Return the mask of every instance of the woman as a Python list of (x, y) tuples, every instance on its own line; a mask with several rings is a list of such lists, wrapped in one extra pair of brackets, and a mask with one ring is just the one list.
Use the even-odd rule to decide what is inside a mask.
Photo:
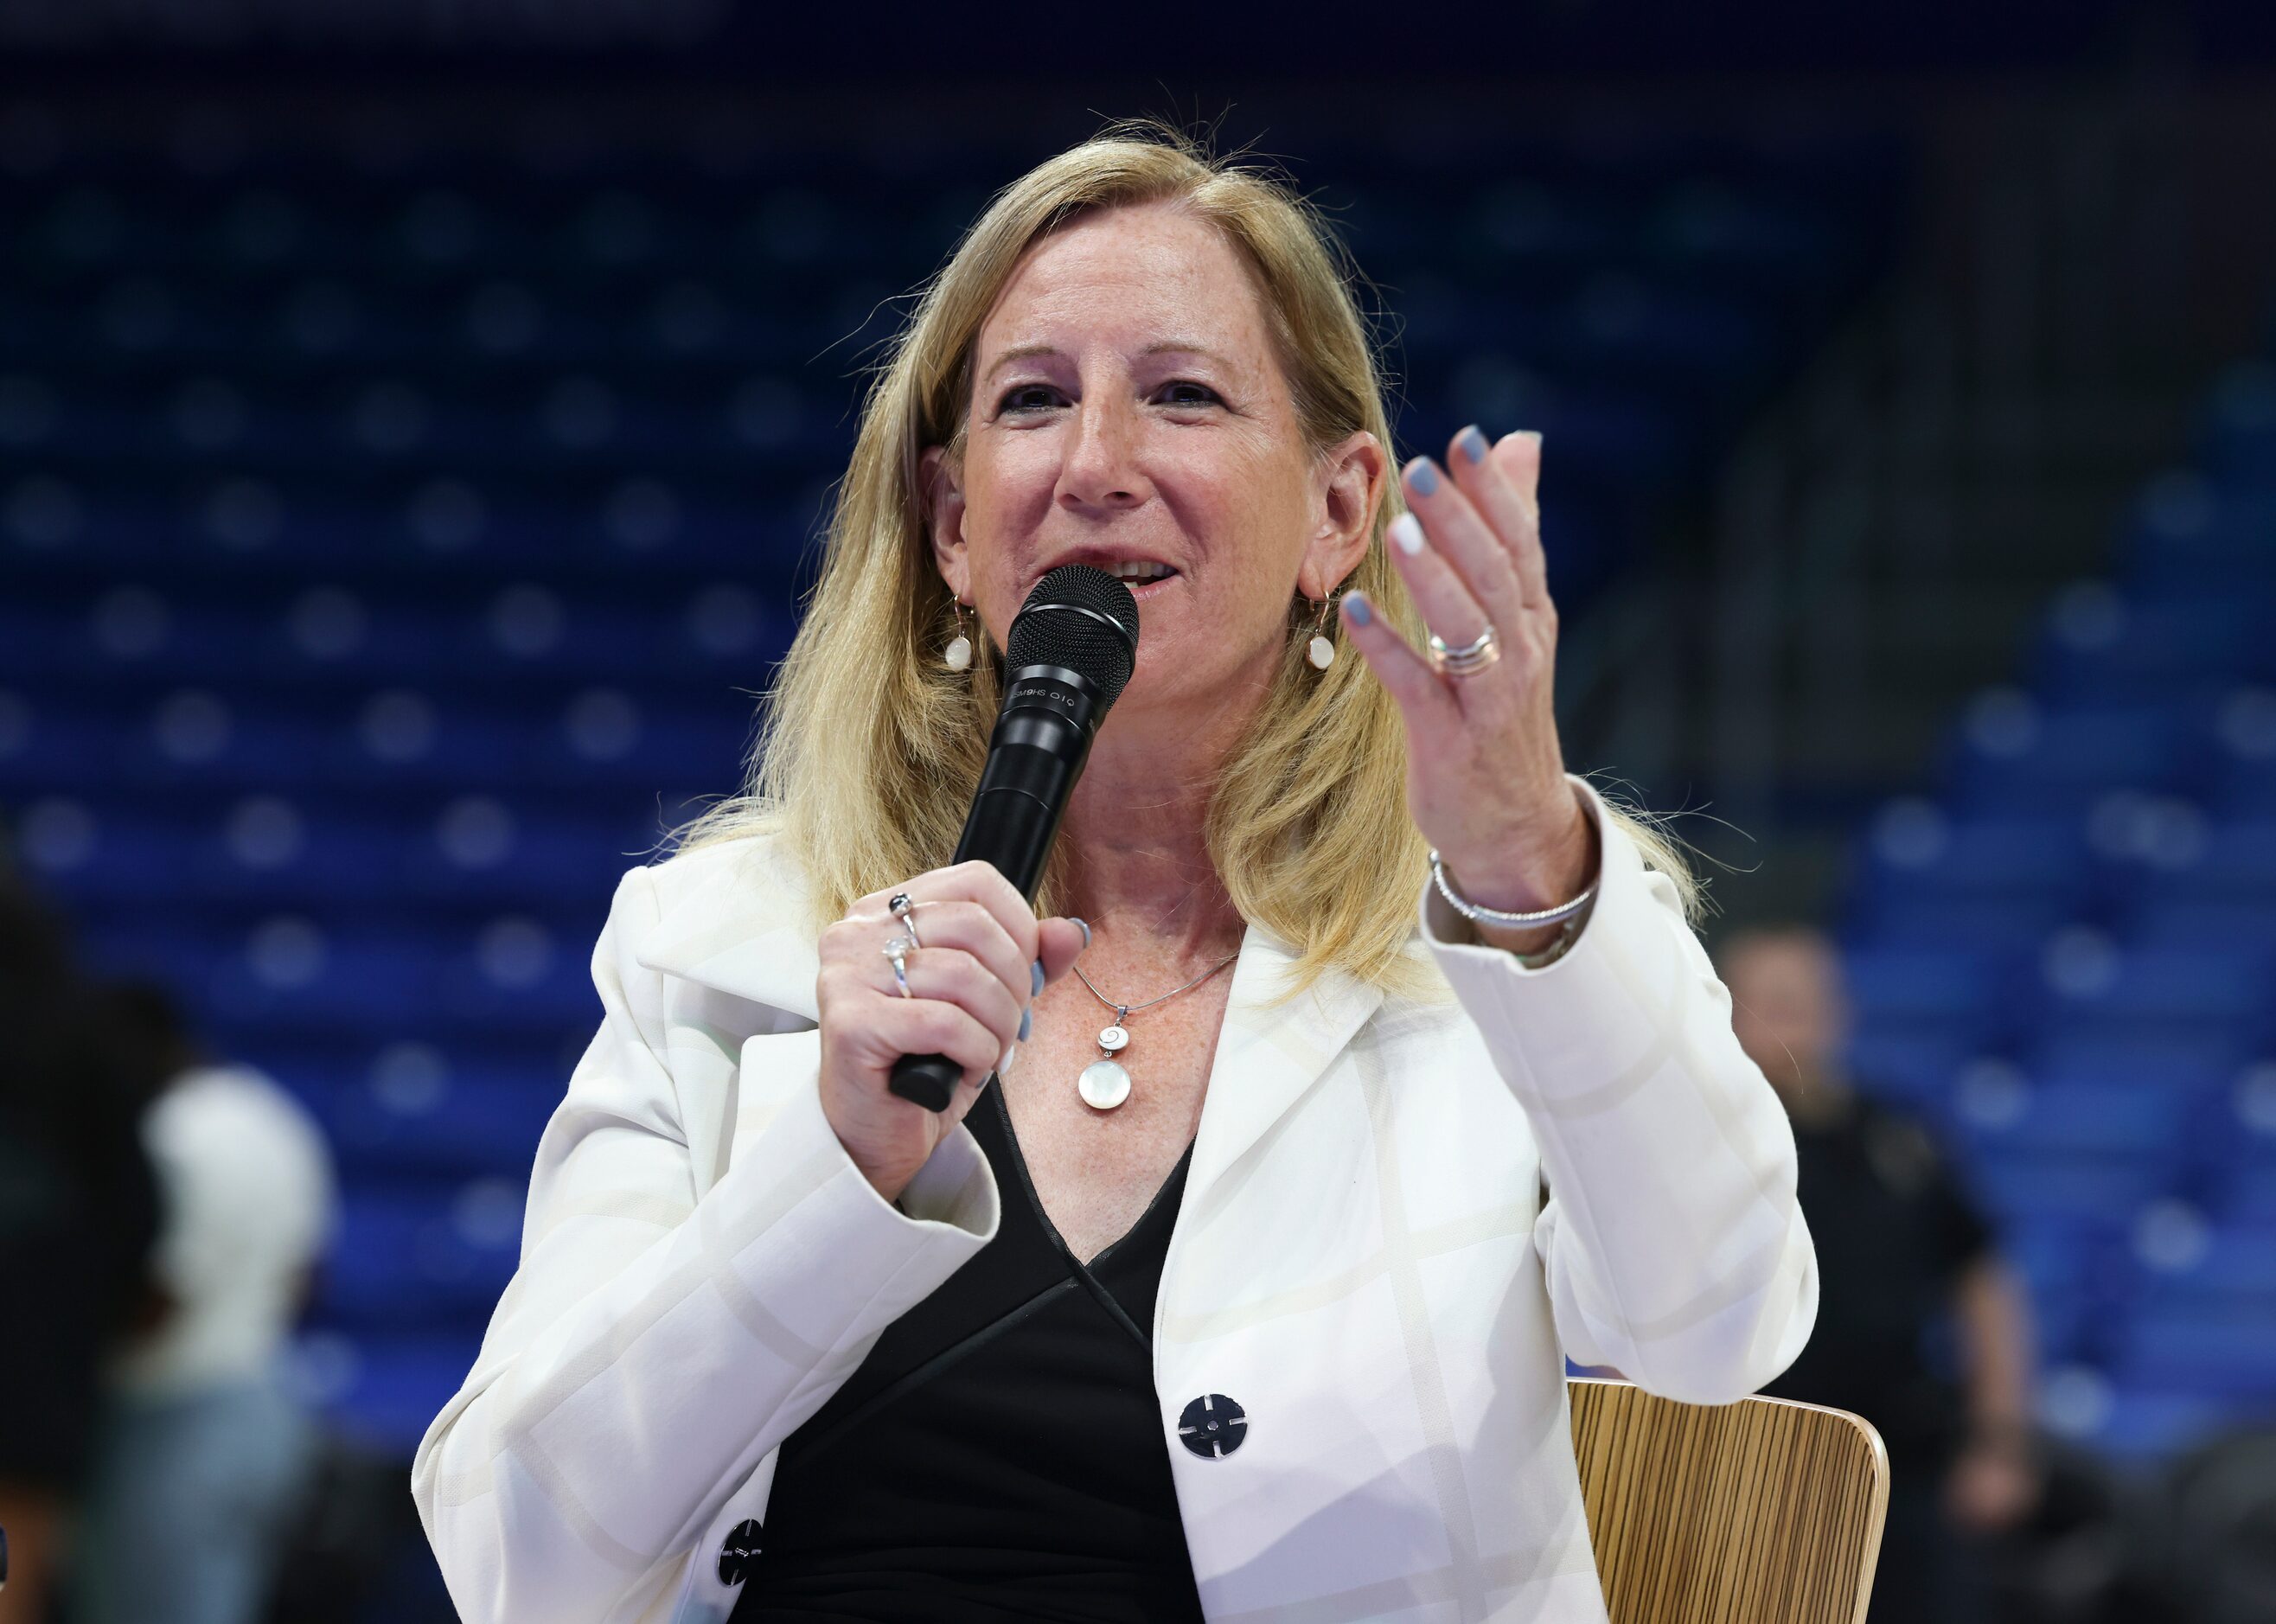
[[(1388, 429), (1363, 323), (1325, 235), (1285, 189), (1155, 134), (1120, 133), (1046, 162), (997, 199), (931, 286), (869, 398), (816, 598), (783, 674), (751, 793), (696, 824), (671, 861), (626, 876), (594, 959), (606, 1018), (538, 1150), (522, 1260), (473, 1372), (421, 1443), (413, 1488), (452, 1594), (468, 1620), (1106, 1619), (1603, 1619), (1571, 1451), (1560, 1352), (1694, 1402), (1735, 1400), (1780, 1371), (1809, 1333), (1817, 1286), (1784, 1112), (1732, 1035), (1728, 1002), (1685, 918), (1690, 882), (1665, 845), (1562, 767), (1550, 697), (1555, 627), (1536, 518), (1538, 437), (1463, 436), (1392, 482)], [(1008, 623), (1041, 573), (1073, 560), (1132, 577), (1144, 626), (1137, 664), (1069, 808), (1036, 913), (987, 868), (945, 868), (982, 759)], [(938, 1116), (889, 1094), (895, 1056), (945, 1052), (965, 1081)], [(1476, 924), (1479, 907), (1547, 921)]]

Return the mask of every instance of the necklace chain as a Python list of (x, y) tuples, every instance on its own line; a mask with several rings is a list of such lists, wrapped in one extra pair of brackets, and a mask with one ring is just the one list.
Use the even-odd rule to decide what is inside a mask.
[(1118, 1024), (1130, 1014), (1167, 1001), (1200, 984), (1224, 969), (1239, 957), (1239, 949), (1183, 985), (1143, 1003), (1130, 1005), (1119, 1004), (1100, 992), (1083, 973), (1079, 965), (1073, 967), (1079, 980), (1105, 1007), (1115, 1011)]
[(1127, 1051), (1131, 1038), (1122, 1027), (1130, 1013), (1157, 1006), (1198, 986), (1226, 968), (1240, 956), (1237, 950), (1181, 986), (1143, 1003), (1133, 1005), (1118, 1004), (1101, 992), (1077, 965), (1074, 968), (1078, 978), (1096, 999), (1113, 1012), (1113, 1022), (1097, 1036), (1102, 1058), (1085, 1067), (1077, 1080), (1077, 1089), (1087, 1104), (1104, 1112), (1119, 1107), (1130, 1097), (1133, 1083), (1129, 1070), (1114, 1057)]

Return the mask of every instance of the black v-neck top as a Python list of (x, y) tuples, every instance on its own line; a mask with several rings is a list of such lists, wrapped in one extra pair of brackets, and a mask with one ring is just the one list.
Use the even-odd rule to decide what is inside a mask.
[(729, 1624), (806, 1624), (812, 1620), (1047, 1620), (1069, 1624), (1172, 1624), (1202, 1618), (1178, 1509), (1152, 1371), (1150, 1332), (1160, 1274), (1191, 1159), (1191, 1143), (1133, 1229), (1084, 1266), (1068, 1251), (1036, 1197), (998, 1084), (989, 1087), (966, 1119), (986, 1153), (1003, 1196), (998, 1234), (937, 1289), (888, 1327), (853, 1377), (783, 1445), (755, 1557)]

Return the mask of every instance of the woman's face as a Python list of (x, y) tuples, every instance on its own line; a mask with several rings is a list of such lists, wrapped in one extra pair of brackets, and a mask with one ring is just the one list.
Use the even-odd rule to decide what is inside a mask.
[(949, 586), (977, 610), (999, 647), (1029, 589), (1048, 571), (1071, 562), (1128, 576), (1142, 621), (1138, 666), (1121, 706), (1226, 696), (1232, 683), (1268, 681), (1281, 655), (1291, 596), (1319, 599), (1347, 574), (1364, 550), (1386, 463), (1379, 444), (1364, 433), (1318, 457), (1306, 445), (1252, 281), (1235, 249), (1213, 226), (1169, 205), (1119, 209), (1088, 217), (1029, 247), (979, 333), (962, 467), (950, 467), (939, 447), (924, 455), (936, 558)]

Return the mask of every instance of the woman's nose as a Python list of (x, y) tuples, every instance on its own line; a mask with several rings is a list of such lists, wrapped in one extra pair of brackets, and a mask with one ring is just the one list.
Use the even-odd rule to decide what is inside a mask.
[(1108, 391), (1088, 391), (1077, 413), (1074, 432), (1067, 444), (1059, 482), (1058, 501), (1068, 507), (1112, 510), (1136, 506), (1145, 499), (1147, 486), (1135, 464), (1135, 414), (1126, 403), (1106, 398)]

